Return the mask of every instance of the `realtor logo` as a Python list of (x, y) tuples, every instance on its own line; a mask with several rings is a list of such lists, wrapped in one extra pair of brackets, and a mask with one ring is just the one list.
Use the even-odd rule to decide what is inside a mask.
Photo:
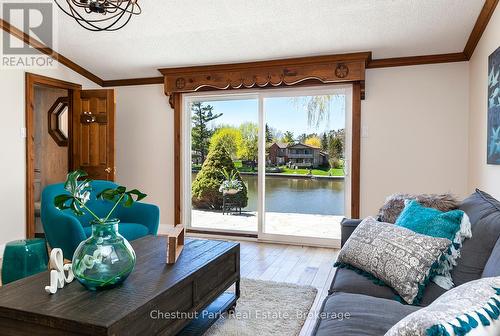
[[(22, 2), (11, 1), (1, 3), (1, 17), (12, 26), (30, 36), (32, 39), (37, 41), (40, 46), (54, 50), (55, 34), (55, 30), (54, 20), (55, 16), (52, 1), (28, 2)], [(2, 38), (2, 57), (1, 68), (26, 68), (55, 67), (57, 63), (51, 56), (41, 52), (32, 46), (11, 34), (4, 32)]]

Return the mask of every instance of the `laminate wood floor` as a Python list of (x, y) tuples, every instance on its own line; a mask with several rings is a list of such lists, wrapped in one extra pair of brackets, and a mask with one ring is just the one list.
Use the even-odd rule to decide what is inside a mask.
[[(310, 312), (319, 312), (323, 300), (326, 296), (335, 272), (333, 264), (337, 257), (339, 250), (326, 248), (277, 244), (243, 241), (239, 241), (241, 248), (241, 259), (240, 268), (241, 276), (245, 278), (291, 283), (302, 285), (310, 285), (317, 288), (318, 292)], [(300, 336), (307, 336), (311, 334), (315, 324), (315, 320), (312, 313), (303, 326)], [(0, 271), (1, 269), (1, 258), (0, 260)]]
[[(288, 245), (239, 241), (241, 248), (241, 259), (240, 270), (242, 278), (247, 278), (280, 282), (292, 283), (302, 285), (310, 285), (318, 289), (318, 293), (311, 309), (311, 312), (318, 312), (324, 299), (327, 295), (329, 287), (335, 273), (335, 269), (333, 266), (339, 251), (338, 249)], [(314, 314), (310, 314), (303, 327), (300, 336), (307, 336), (311, 334), (315, 324)]]

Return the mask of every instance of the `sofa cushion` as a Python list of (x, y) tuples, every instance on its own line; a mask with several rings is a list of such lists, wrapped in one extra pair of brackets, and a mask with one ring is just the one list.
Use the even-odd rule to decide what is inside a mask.
[[(149, 231), (147, 227), (141, 224), (133, 223), (120, 223), (118, 227), (119, 232), (126, 240), (131, 241), (143, 237), (149, 234)], [(90, 236), (92, 232), (91, 226), (83, 228), (85, 233), (87, 237), (91, 237)]]
[[(390, 287), (378, 285), (366, 277), (357, 273), (352, 270), (344, 268), (337, 269), (329, 291), (329, 295), (335, 292), (342, 292), (367, 295), (374, 297), (395, 300), (397, 296)], [(438, 297), (447, 291), (435, 284), (431, 282), (426, 287), (424, 294), (420, 303), (421, 306), (425, 306), (430, 304)]]
[(326, 298), (323, 304), (322, 311), (317, 322), (313, 335), (320, 336), (342, 335), (343, 336), (379, 336), (383, 335), (394, 325), (408, 315), (418, 310), (418, 307), (408, 305), (404, 305), (396, 301), (356, 294), (344, 293), (334, 293)]
[(362, 219), (350, 219), (344, 218), (341, 223), (341, 246), (343, 246), (348, 239), (352, 234), (357, 227), (362, 221)]
[(481, 277), (486, 264), (500, 235), (500, 202), (488, 194), (476, 188), (476, 192), (463, 201), (460, 207), (469, 217), (472, 229), (472, 238), (464, 241), (458, 265), (452, 271), (452, 277), (456, 286), (477, 279)]
[(409, 229), (421, 234), (449, 239), (453, 242), (436, 272), (436, 275), (431, 280), (444, 289), (451, 289), (454, 285), (451, 275), (451, 271), (457, 263), (457, 260), (460, 256), (460, 249), (465, 238), (471, 238), (471, 230), (470, 221), (465, 213), (461, 210), (453, 210), (445, 212), (432, 208), (425, 207), (415, 200), (405, 200), (406, 206), (396, 221), (395, 225), (401, 226)]
[(446, 212), (457, 208), (459, 204), (458, 200), (452, 194), (422, 194), (418, 195), (402, 194), (393, 194), (387, 198), (384, 204), (379, 211), (377, 219), (382, 222), (395, 223), (400, 214), (404, 210), (406, 200), (415, 200), (424, 206)]
[(341, 250), (334, 266), (349, 268), (355, 268), (363, 274), (377, 282), (381, 281), (395, 290), (406, 303), (413, 304), (419, 304), (425, 288), (445, 254), (451, 244), (450, 239), (427, 236), (402, 227), (387, 223), (377, 222), (373, 217), (367, 217), (356, 229)]
[(482, 278), (489, 277), (496, 277), (500, 276), (500, 238), (499, 238), (487, 263), (486, 264), (482, 274)]

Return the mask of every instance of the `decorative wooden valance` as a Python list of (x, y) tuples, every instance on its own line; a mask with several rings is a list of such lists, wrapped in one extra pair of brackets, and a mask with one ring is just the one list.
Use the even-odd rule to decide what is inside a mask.
[[(171, 97), (176, 93), (186, 93), (204, 90), (218, 90), (272, 87), (297, 85), (306, 81), (326, 84), (346, 82), (365, 82), (365, 68), (372, 54), (368, 52), (358, 53), (324, 56), (320, 56), (278, 60), (220, 65), (158, 69), (164, 76), (165, 93)], [(170, 99), (172, 106), (175, 99)]]

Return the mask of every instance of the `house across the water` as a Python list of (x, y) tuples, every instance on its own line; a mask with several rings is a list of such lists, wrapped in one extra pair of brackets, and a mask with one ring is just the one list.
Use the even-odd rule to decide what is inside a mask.
[(272, 165), (287, 165), (291, 167), (297, 167), (301, 168), (308, 167), (316, 167), (323, 166), (328, 164), (328, 154), (320, 149), (321, 148), (308, 145), (301, 143), (288, 144), (275, 142), (269, 147), (268, 154), (268, 163)]

